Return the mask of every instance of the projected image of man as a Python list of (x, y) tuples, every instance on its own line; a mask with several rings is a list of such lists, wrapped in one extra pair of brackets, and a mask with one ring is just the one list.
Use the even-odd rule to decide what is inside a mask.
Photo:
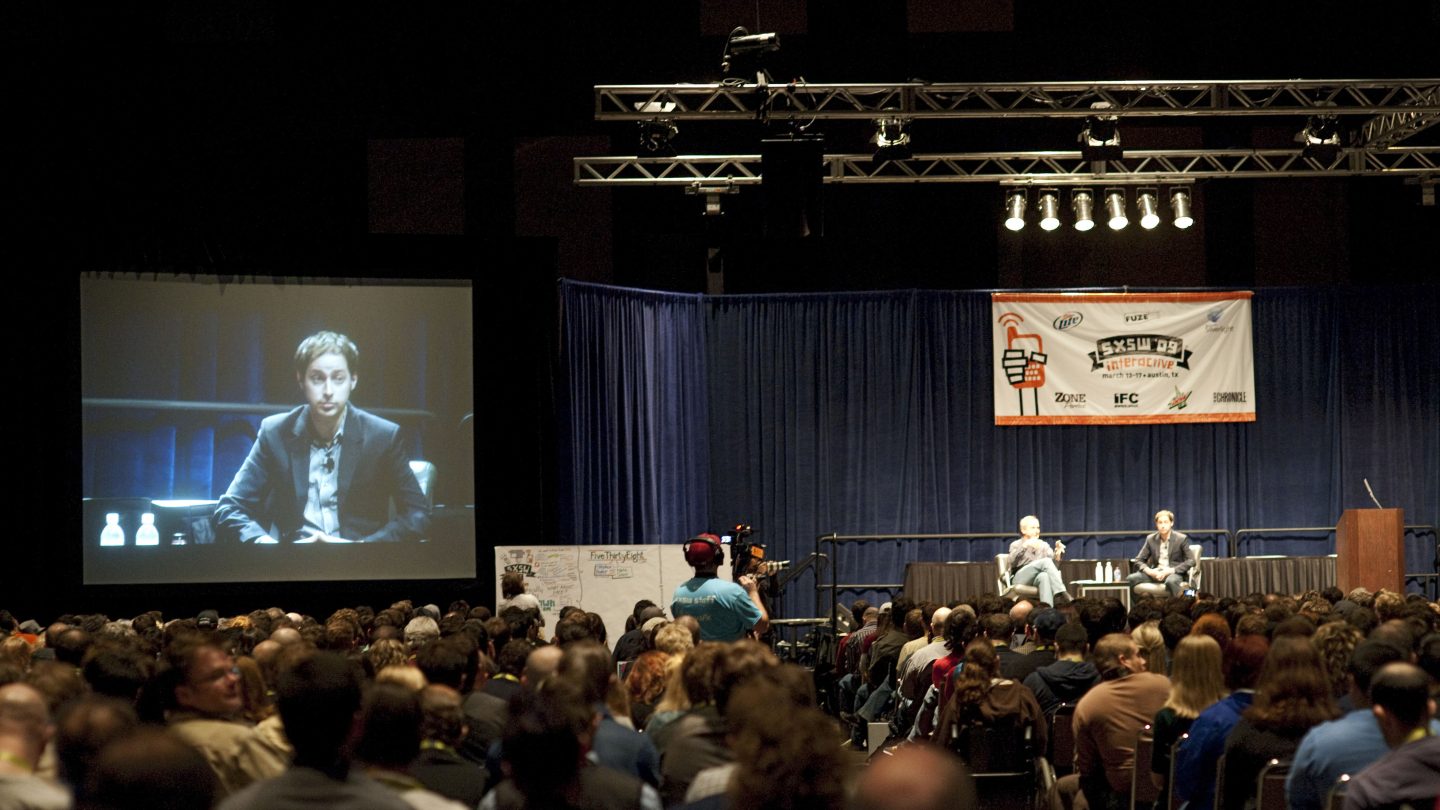
[[(217, 507), (216, 520), (221, 530), (244, 542), (343, 543), (415, 540), (423, 536), (429, 524), (429, 507), (412, 470), (396, 424), (357, 408), (349, 400), (358, 383), (358, 349), (348, 337), (324, 330), (302, 340), (295, 354), (296, 378), (307, 404), (263, 420), (255, 443)], [(391, 498), (394, 502), (394, 518), (390, 517)]]

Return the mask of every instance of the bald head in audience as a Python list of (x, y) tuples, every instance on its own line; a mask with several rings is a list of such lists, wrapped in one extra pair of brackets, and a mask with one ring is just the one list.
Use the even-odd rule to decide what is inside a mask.
[(564, 653), (558, 645), (546, 645), (538, 647), (530, 653), (526, 660), (521, 676), (521, 684), (531, 690), (536, 689), (556, 672)]
[(976, 810), (978, 806), (973, 780), (955, 755), (929, 745), (916, 745), (899, 748), (890, 756), (880, 755), (866, 768), (859, 781), (855, 804), (856, 810)]
[(0, 755), (0, 766), (8, 766), (5, 770), (19, 770), (25, 774), (33, 771), (54, 732), (45, 695), (33, 687), (22, 683), (13, 683), (0, 687)]

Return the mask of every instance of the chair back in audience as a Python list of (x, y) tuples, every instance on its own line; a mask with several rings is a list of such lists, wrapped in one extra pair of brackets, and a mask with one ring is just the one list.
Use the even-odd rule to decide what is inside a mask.
[(1185, 733), (1172, 745), (1167, 783), (1169, 790), (1169, 810), (1180, 810), (1182, 802), (1178, 798), (1175, 789), (1176, 764), (1181, 746), (1188, 740), (1189, 734)]
[(1138, 735), (1134, 751), (1134, 764), (1131, 777), (1130, 810), (1146, 810), (1151, 809), (1161, 793), (1150, 778), (1150, 766), (1154, 742), (1152, 725), (1146, 724)]
[(1226, 755), (1222, 753), (1217, 760), (1215, 766), (1215, 776), (1213, 798), (1214, 806), (1218, 807), (1224, 795), (1224, 780)]
[(1285, 791), (1285, 781), (1291, 766), (1290, 760), (1271, 759), (1261, 771), (1257, 779), (1256, 795), (1257, 799), (1256, 806), (1257, 810), (1287, 810), (1288, 806)]
[(956, 729), (951, 740), (946, 741), (950, 748), (966, 762), (974, 779), (980, 806), (989, 810), (993, 808), (1021, 810), (1032, 810), (1037, 797), (1037, 765), (1033, 742), (1033, 728), (1027, 723), (1006, 723), (999, 725), (971, 725)]
[(1064, 776), (1073, 772), (1075, 752), (1075, 741), (1073, 731), (1073, 718), (1076, 704), (1062, 703), (1050, 719), (1050, 732), (1049, 737), (1050, 745), (1049, 760), (1057, 776)]
[(1328, 795), (1326, 805), (1327, 810), (1343, 810), (1348, 783), (1351, 777), (1349, 774), (1342, 774), (1330, 789)]

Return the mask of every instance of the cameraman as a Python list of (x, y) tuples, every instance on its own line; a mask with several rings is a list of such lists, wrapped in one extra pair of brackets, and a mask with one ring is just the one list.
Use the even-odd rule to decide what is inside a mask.
[(738, 584), (718, 579), (718, 568), (724, 561), (724, 551), (719, 538), (712, 534), (699, 534), (687, 541), (683, 547), (686, 561), (695, 569), (695, 576), (676, 588), (670, 612), (675, 617), (691, 615), (700, 623), (702, 641), (734, 641), (744, 638), (747, 631), (762, 635), (768, 628), (768, 614), (760, 596), (756, 579), (753, 575), (746, 574), (739, 577)]

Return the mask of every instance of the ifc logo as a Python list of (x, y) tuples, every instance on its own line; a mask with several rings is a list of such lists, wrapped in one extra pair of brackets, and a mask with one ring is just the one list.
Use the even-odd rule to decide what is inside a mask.
[(1078, 312), (1071, 311), (1062, 314), (1055, 318), (1052, 325), (1056, 330), (1063, 331), (1074, 327), (1081, 323), (1083, 319), (1083, 315)]

